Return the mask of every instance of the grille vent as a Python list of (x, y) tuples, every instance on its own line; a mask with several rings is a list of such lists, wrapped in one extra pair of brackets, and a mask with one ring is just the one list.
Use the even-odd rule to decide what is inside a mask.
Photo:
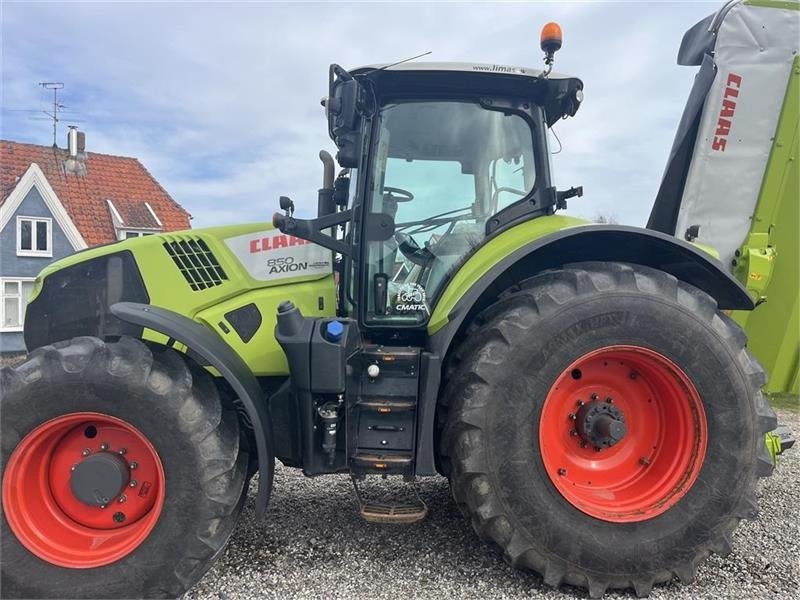
[(191, 237), (182, 237), (167, 241), (163, 245), (175, 264), (183, 275), (192, 290), (199, 291), (220, 285), (229, 278), (203, 239)]

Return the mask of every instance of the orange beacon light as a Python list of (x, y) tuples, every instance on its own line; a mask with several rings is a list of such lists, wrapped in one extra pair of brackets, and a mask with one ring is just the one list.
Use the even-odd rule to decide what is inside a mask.
[(548, 22), (542, 29), (540, 39), (540, 44), (541, 48), (545, 53), (544, 61), (547, 66), (546, 74), (550, 74), (554, 60), (554, 54), (561, 48), (563, 40), (563, 36), (561, 28), (556, 22)]

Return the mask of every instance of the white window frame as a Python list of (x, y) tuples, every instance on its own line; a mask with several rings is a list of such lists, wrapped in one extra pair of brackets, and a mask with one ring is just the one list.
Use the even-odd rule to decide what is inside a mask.
[[(36, 217), (20, 215), (16, 217), (16, 236), (16, 255), (20, 257), (53, 257), (52, 245), (53, 231), (52, 218), (46, 217)], [(35, 247), (37, 242), (36, 225), (39, 222), (45, 222), (47, 226), (47, 250), (40, 250)], [(32, 249), (22, 249), (21, 244), (21, 226), (23, 221), (31, 221), (31, 235)]]
[(151, 235), (162, 232), (160, 231), (162, 230), (150, 229), (121, 228), (117, 230), (119, 240), (122, 241), (126, 239), (133, 239), (126, 237), (128, 233), (137, 234), (133, 237), (142, 237), (147, 235)]
[[(21, 309), (23, 304), (22, 299), (23, 290), (22, 285), (23, 282), (34, 282), (36, 278), (30, 277), (2, 277), (0, 280), (0, 332), (22, 332), (24, 323), (24, 311)], [(8, 327), (4, 327), (5, 319), (6, 300), (5, 285), (8, 282), (17, 283), (18, 291), (17, 295), (10, 296), (17, 298), (18, 302), (17, 306), (19, 326)]]

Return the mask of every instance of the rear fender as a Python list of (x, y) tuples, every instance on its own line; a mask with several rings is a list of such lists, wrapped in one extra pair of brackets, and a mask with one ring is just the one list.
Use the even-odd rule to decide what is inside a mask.
[(433, 348), (440, 352), (446, 349), (455, 334), (467, 320), (468, 315), (474, 314), (492, 302), (498, 294), (521, 280), (548, 269), (559, 268), (566, 264), (595, 261), (639, 264), (664, 271), (705, 292), (715, 299), (720, 309), (731, 310), (752, 310), (755, 305), (744, 286), (728, 272), (716, 258), (696, 246), (660, 232), (635, 227), (614, 225), (584, 225), (565, 228), (526, 242), (500, 256), (496, 261), (474, 260), (481, 251), (491, 245), (493, 239), (462, 265), (450, 280), (433, 312), (428, 329)]
[(111, 306), (111, 312), (122, 321), (158, 332), (184, 345), (218, 371), (231, 386), (239, 398), (252, 424), (255, 437), (260, 472), (256, 505), (257, 518), (263, 517), (270, 495), (272, 484), (274, 452), (267, 404), (257, 380), (248, 366), (222, 339), (216, 332), (184, 316), (163, 308), (140, 303), (120, 302)]

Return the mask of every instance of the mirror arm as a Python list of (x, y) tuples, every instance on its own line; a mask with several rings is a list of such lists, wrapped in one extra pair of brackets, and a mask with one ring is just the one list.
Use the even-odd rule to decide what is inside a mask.
[(329, 235), (322, 233), (322, 230), (341, 225), (352, 219), (353, 211), (349, 210), (322, 216), (315, 219), (299, 219), (287, 216), (280, 213), (274, 213), (272, 221), (273, 225), (283, 233), (309, 241), (334, 251), (344, 256), (352, 255), (351, 246)]

